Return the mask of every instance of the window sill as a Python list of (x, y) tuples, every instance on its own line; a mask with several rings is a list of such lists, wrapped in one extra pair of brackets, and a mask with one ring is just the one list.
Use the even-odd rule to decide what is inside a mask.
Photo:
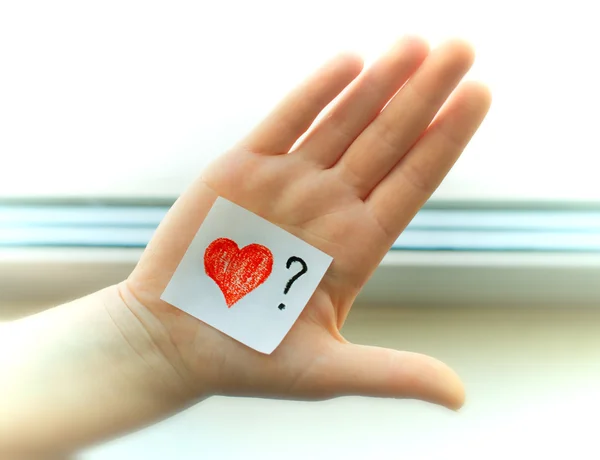
[[(416, 306), (505, 307), (587, 307), (600, 305), (600, 253), (561, 253), (416, 251), (394, 251), (388, 253), (359, 297), (358, 302), (365, 304), (387, 304)], [(125, 279), (134, 267), (143, 249), (121, 248), (0, 248), (0, 319), (12, 318), (82, 296)]]

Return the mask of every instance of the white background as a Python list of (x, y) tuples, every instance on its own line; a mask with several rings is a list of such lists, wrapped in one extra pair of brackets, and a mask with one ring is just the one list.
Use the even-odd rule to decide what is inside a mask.
[(390, 1), (306, 0), (301, 2), (251, 1), (189, 2), (108, 1), (100, 2), (1, 2), (0, 13), (0, 196), (176, 196), (211, 157), (223, 151), (258, 121), (287, 90), (328, 57), (341, 50), (357, 50), (369, 61), (407, 31), (422, 34), (436, 44), (444, 37), (461, 36), (473, 41), (479, 57), (471, 76), (487, 81), (494, 94), (494, 104), (486, 123), (436, 197), (440, 199), (544, 199), (600, 200), (600, 188), (597, 184), (599, 147), (597, 136), (600, 70), (596, 60), (600, 31), (597, 27), (594, 1), (576, 0), (568, 2), (454, 0)]

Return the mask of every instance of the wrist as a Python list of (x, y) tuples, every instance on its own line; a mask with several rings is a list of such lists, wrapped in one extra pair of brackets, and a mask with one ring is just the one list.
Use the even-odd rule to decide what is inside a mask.
[(140, 427), (164, 417), (197, 399), (200, 394), (191, 390), (185, 379), (157, 343), (157, 335), (151, 335), (121, 297), (118, 286), (112, 286), (89, 296), (6, 325), (0, 340), (0, 365), (4, 378), (0, 378), (0, 393), (3, 397), (0, 412), (0, 457), (10, 454), (49, 453), (75, 449)]
[(146, 308), (140, 303), (127, 287), (125, 282), (118, 285), (112, 286), (98, 293), (103, 296), (104, 305), (116, 328), (122, 336), (126, 345), (131, 351), (140, 380), (146, 382), (144, 387), (150, 395), (154, 395), (166, 401), (171, 401), (174, 407), (184, 405), (188, 402), (202, 397), (202, 390), (197, 383), (191, 377), (169, 335), (163, 324)]

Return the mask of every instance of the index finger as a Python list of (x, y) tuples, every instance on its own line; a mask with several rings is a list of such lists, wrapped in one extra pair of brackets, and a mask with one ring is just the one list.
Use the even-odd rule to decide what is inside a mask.
[(359, 57), (349, 54), (342, 54), (329, 61), (288, 94), (271, 112), (240, 144), (252, 152), (273, 155), (287, 153), (295, 143), (308, 129), (322, 110), (352, 81), (358, 76), (362, 69), (363, 63)]

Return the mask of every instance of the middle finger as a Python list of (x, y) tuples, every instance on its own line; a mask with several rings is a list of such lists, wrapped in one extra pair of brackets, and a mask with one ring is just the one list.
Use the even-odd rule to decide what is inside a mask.
[(361, 198), (365, 198), (370, 192), (388, 173), (417, 140), (430, 123), (442, 105), (472, 65), (474, 56), (471, 46), (462, 41), (454, 40), (446, 43), (434, 50), (412, 77), (371, 124), (356, 140), (349, 148), (334, 168), (345, 182), (354, 187)]

